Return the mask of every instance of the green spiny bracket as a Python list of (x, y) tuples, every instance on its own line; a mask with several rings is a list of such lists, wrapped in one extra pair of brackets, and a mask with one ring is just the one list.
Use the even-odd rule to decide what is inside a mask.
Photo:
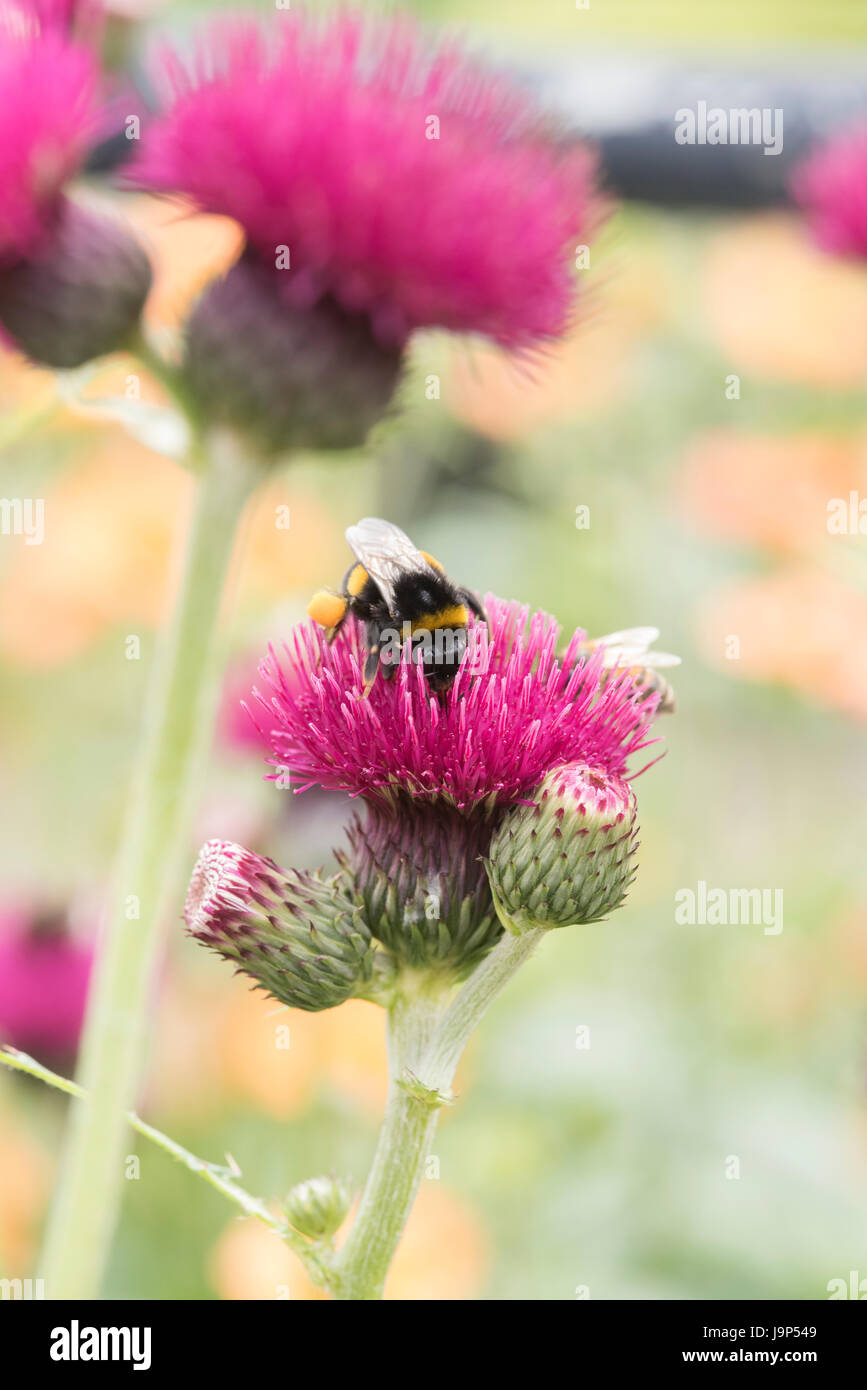
[(424, 1085), (415, 1074), (407, 1068), (400, 1077), (396, 1078), (396, 1083), (406, 1094), (426, 1107), (432, 1109), (437, 1109), (454, 1103), (457, 1097), (451, 1092), (444, 1092)]

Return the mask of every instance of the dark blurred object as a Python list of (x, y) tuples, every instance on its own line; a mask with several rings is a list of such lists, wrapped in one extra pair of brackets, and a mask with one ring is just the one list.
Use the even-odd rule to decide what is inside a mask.
[(496, 497), (518, 503), (523, 508), (533, 505), (532, 498), (508, 467), (506, 451), (493, 441), (470, 430), (452, 426), (448, 430), (433, 435), (428, 431), (422, 438), (415, 432), (399, 432), (380, 451), (381, 511), (408, 525), (416, 518), (458, 504), (469, 495)]
[[(548, 105), (565, 113), (571, 125), (596, 144), (603, 162), (606, 183), (619, 197), (674, 207), (755, 208), (788, 202), (787, 185), (793, 168), (812, 146), (837, 131), (867, 119), (867, 91), (863, 61), (832, 52), (820, 52), (808, 62), (799, 56), (761, 65), (721, 65), (696, 55), (677, 60), (648, 54), (625, 55), (599, 51), (535, 70), (531, 80)], [(761, 144), (679, 144), (675, 137), (679, 111), (698, 111), (701, 104), (705, 110), (781, 112), (782, 147), (778, 154), (766, 154)]]

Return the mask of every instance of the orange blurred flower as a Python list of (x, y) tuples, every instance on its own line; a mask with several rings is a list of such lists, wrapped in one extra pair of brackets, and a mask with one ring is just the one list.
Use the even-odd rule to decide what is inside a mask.
[(458, 418), (477, 431), (499, 440), (521, 438), (540, 426), (563, 419), (599, 415), (618, 399), (624, 388), (634, 345), (647, 327), (663, 319), (666, 307), (665, 268), (652, 248), (637, 245), (605, 286), (605, 307), (591, 303), (589, 314), (562, 342), (552, 345), (524, 366), (495, 348), (454, 344), (451, 350), (450, 380), (443, 391)]
[(42, 545), (28, 546), (22, 542), (12, 549), (0, 583), (0, 648), (7, 657), (28, 667), (50, 666), (74, 658), (106, 629), (120, 623), (154, 625), (165, 602), (167, 558), (173, 530), (185, 517), (191, 500), (192, 480), (182, 469), (122, 437), (111, 436), (89, 458), (64, 472), (45, 495), (45, 537)]
[(146, 322), (154, 329), (175, 329), (179, 327), (193, 301), (211, 278), (228, 270), (240, 253), (243, 237), (239, 226), (229, 218), (205, 215), (193, 215), (171, 201), (140, 195), (126, 195), (120, 207), (147, 248), (154, 270), (154, 283), (145, 308)]
[(32, 1269), (42, 1215), (52, 1181), (53, 1163), (46, 1151), (22, 1129), (16, 1127), (5, 1114), (0, 1129), (0, 1258), (4, 1274), (16, 1276), (25, 1275)]
[[(385, 1293), (388, 1300), (467, 1300), (480, 1294), (488, 1268), (488, 1241), (477, 1215), (435, 1181), (424, 1181), (391, 1268)], [(279, 1237), (255, 1219), (233, 1220), (218, 1239), (207, 1260), (208, 1274), (220, 1297), (227, 1300), (263, 1300), (285, 1298), (302, 1301), (321, 1300), (326, 1296), (312, 1285), (301, 1264)]]
[(782, 436), (746, 434), (731, 430), (717, 430), (698, 437), (689, 448), (677, 486), (686, 516), (710, 535), (743, 543), (756, 543), (781, 552), (813, 552), (828, 541), (828, 505), (830, 498), (848, 498), (851, 491), (867, 492), (867, 447), (863, 438), (854, 441), (821, 434)]
[(318, 1041), (320, 1046), (323, 1079), (361, 1108), (376, 1116), (381, 1115), (386, 1101), (388, 1079), (385, 1034), (385, 1017), (382, 1009), (365, 1001), (351, 1000), (337, 1008), (316, 1015)]
[(210, 1252), (207, 1261), (208, 1276), (221, 1299), (229, 1301), (259, 1301), (287, 1299), (307, 1301), (325, 1297), (310, 1282), (300, 1262), (281, 1238), (264, 1224), (256, 1219), (235, 1219), (225, 1229)]
[(388, 1277), (385, 1294), (388, 1300), (443, 1300), (464, 1301), (480, 1295), (486, 1276), (489, 1260), (487, 1236), (476, 1213), (442, 1187), (439, 1182), (424, 1180)]
[[(10, 549), (0, 582), (0, 652), (25, 667), (49, 667), (73, 659), (106, 632), (123, 624), (135, 634), (138, 627), (154, 627), (165, 613), (175, 577), (171, 548), (188, 523), (194, 481), (183, 468), (153, 453), (112, 429), (83, 461), (72, 464), (47, 491), (44, 499), (45, 537), (41, 545), (27, 546), (20, 537)], [(316, 497), (294, 490), (279, 476), (258, 491), (250, 503), (237, 545), (228, 587), (242, 608), (263, 609), (295, 588), (310, 590), (340, 567), (337, 528)]]
[(287, 1119), (303, 1110), (312, 1096), (317, 1078), (317, 1042), (313, 1015), (296, 1010), (290, 1011), (262, 993), (249, 989), (247, 980), (237, 980), (224, 999), (217, 1028), (217, 1050), (221, 1074), (225, 1085), (278, 1119)]
[(867, 275), (862, 268), (828, 257), (813, 246), (800, 219), (780, 213), (745, 216), (712, 239), (706, 263), (705, 296), (710, 327), (731, 370), (823, 387), (860, 389), (867, 375)]
[(736, 581), (712, 593), (698, 610), (698, 640), (709, 662), (736, 678), (782, 682), (829, 706), (861, 718), (867, 717), (867, 598), (818, 568), (792, 566), (773, 575)]

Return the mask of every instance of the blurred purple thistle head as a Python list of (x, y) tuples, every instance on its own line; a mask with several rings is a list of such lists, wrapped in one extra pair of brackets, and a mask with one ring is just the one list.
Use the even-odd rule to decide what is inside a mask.
[(0, 911), (0, 1041), (42, 1058), (71, 1059), (76, 1051), (83, 1020), (94, 953), (93, 944), (70, 932), (65, 914), (21, 907), (8, 907)]

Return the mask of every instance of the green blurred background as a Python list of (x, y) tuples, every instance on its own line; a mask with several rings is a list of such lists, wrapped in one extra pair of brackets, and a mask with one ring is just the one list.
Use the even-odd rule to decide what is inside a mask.
[[(460, 1103), (448, 1113), (388, 1292), (408, 1298), (825, 1298), (828, 1280), (866, 1272), (867, 896), (863, 815), (867, 705), (867, 560), (864, 537), (828, 535), (827, 501), (867, 489), (867, 272), (833, 263), (813, 249), (793, 212), (676, 212), (626, 203), (608, 225), (582, 281), (584, 313), (572, 339), (527, 375), (488, 350), (432, 335), (417, 343), (400, 413), (357, 459), (304, 459), (269, 481), (246, 522), (224, 633), (230, 661), (223, 715), (190, 853), (211, 833), (240, 840), (287, 863), (326, 864), (347, 810), (340, 797), (294, 797), (263, 781), (263, 757), (236, 732), (231, 714), (268, 640), (281, 640), (317, 585), (336, 582), (345, 566), (344, 526), (373, 511), (399, 521), (463, 583), (542, 607), (592, 635), (652, 622), (683, 659), (664, 760), (637, 783), (642, 825), (639, 878), (626, 906), (607, 924), (555, 934), (490, 1013), (459, 1074)], [(73, 904), (82, 921), (96, 921), (122, 809), (155, 625), (171, 586), (171, 541), (190, 495), (182, 471), (103, 422), (59, 406), (47, 377), (0, 356), (0, 445), (4, 495), (45, 497), (46, 544), (0, 538), (0, 691), (3, 896)], [(234, 1156), (251, 1191), (273, 1198), (300, 1179), (331, 1168), (364, 1179), (385, 1087), (381, 1013), (364, 1003), (315, 1017), (278, 1011), (182, 936), (179, 907), (153, 1011), (151, 1072), (139, 1109), (203, 1157)], [(697, 64), (721, 51), (774, 60), (867, 38), (867, 15), (859, 3), (601, 3), (418, 0), (424, 18), (455, 22), (484, 49), (510, 56), (689, 48)], [(156, 1151), (130, 1143), (137, 1155), (106, 1291), (115, 1298), (312, 1298), (301, 1269), (268, 1232), (239, 1221), (220, 1197)], [(0, 1074), (0, 1259), (4, 1273), (36, 1273), (39, 1228), (53, 1181), (65, 1102)], [(150, 312), (155, 326), (171, 329), (207, 267), (227, 257), (232, 232), (213, 218), (180, 227), (141, 198), (116, 200), (149, 237), (161, 276)], [(680, 926), (674, 894), (703, 880), (714, 887), (782, 889), (785, 926)], [(142, 36), (182, 28), (204, 3), (151, 14)], [(128, 636), (141, 638), (141, 659), (125, 659)], [(277, 1029), (289, 1024), (291, 1047), (276, 1047)]]

